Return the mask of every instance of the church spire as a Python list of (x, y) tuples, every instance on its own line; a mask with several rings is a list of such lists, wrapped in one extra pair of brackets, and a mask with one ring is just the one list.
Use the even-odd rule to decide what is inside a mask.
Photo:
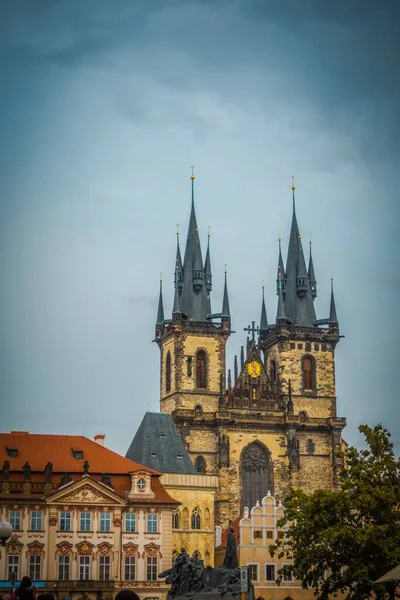
[(334, 328), (338, 328), (338, 322), (335, 303), (333, 285), (333, 280), (331, 277), (331, 294), (330, 305), (329, 322), (329, 326), (330, 326)]
[(210, 225), (208, 228), (208, 236), (206, 256), (204, 266), (204, 272), (206, 285), (206, 289), (208, 302), (208, 314), (211, 314), (211, 302), (210, 295), (212, 288), (212, 273), (211, 269), (210, 250)]
[[(297, 222), (295, 202), (295, 186), (293, 181), (292, 189), (293, 199), (293, 213), (286, 267), (285, 295), (284, 298), (286, 315), (294, 325), (313, 327), (316, 319), (314, 306), (309, 285), (309, 281), (302, 246), (301, 237)], [(281, 279), (280, 287), (282, 293), (282, 280)]]
[(173, 319), (175, 315), (177, 316), (181, 315), (180, 298), (178, 280), (178, 266), (176, 267), (175, 280), (174, 300), (173, 304), (172, 313)]
[(262, 306), (261, 310), (260, 327), (260, 331), (266, 331), (268, 327), (267, 315), (266, 310), (265, 302), (264, 289), (264, 284), (262, 287)]
[(224, 287), (223, 300), (221, 317), (230, 317), (230, 311), (228, 294), (227, 285), (227, 272), (225, 267), (225, 278)]
[(315, 299), (317, 296), (317, 285), (315, 273), (313, 264), (312, 251), (312, 241), (310, 236), (309, 245), (310, 250), (309, 253), (309, 257), (308, 276), (311, 293), (312, 298)]
[(157, 319), (156, 324), (159, 325), (163, 323), (164, 319), (163, 297), (162, 292), (162, 275), (160, 272), (160, 282), (159, 301), (158, 306)]
[(206, 321), (209, 314), (209, 302), (204, 277), (204, 270), (196, 216), (195, 212), (194, 197), (194, 182), (195, 178), (192, 166), (191, 184), (192, 182), (192, 194), (191, 209), (187, 239), (183, 264), (183, 283), (180, 301), (181, 310), (189, 319), (197, 321)]
[[(278, 266), (277, 273), (277, 278), (276, 282), (277, 286), (277, 295), (279, 295), (279, 281), (282, 281), (281, 282), (283, 295), (285, 295), (285, 279), (286, 279), (284, 266), (281, 249), (281, 240), (280, 231), (279, 234), (278, 240), (279, 248)], [(279, 279), (279, 272), (282, 275), (281, 280)]]
[(287, 318), (285, 313), (285, 309), (283, 297), (282, 293), (281, 278), (282, 276), (280, 272), (278, 276), (279, 278), (279, 290), (278, 303), (276, 319), (276, 323), (279, 325), (287, 322)]
[(183, 280), (183, 269), (180, 249), (179, 238), (179, 224), (176, 225), (177, 229), (176, 233), (177, 241), (176, 257), (175, 268), (175, 275), (174, 286), (178, 285), (180, 294), (182, 292)]

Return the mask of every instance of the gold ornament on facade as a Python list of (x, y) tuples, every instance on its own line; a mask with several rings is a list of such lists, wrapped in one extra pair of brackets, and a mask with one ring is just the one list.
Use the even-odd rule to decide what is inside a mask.
[(160, 550), (160, 546), (157, 545), (153, 543), (151, 543), (144, 546), (144, 555), (151, 556), (157, 556), (162, 559), (162, 555)]
[(16, 536), (12, 536), (8, 543), (6, 543), (6, 547), (5, 545), (7, 555), (8, 554), (15, 555), (19, 555), (22, 553), (23, 545), (18, 539)]
[(253, 378), (256, 378), (260, 376), (261, 370), (261, 365), (258, 361), (254, 360), (248, 363), (247, 367), (248, 375)]
[(138, 545), (132, 544), (134, 543), (129, 542), (128, 544), (124, 544), (123, 547), (123, 551), (126, 556), (138, 556)]

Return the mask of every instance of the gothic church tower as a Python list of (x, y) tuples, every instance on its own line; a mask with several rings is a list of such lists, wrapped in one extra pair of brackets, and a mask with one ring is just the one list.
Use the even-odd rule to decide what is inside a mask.
[(171, 413), (197, 472), (218, 475), (219, 487), (215, 501), (216, 524), (226, 526), (241, 514), (245, 506), (252, 507), (270, 491), (279, 500), (283, 500), (291, 487), (300, 487), (309, 492), (318, 488), (332, 489), (337, 484), (337, 470), (340, 463), (336, 453), (342, 446), (341, 433), (346, 421), (336, 415), (335, 362), (335, 349), (340, 337), (332, 288), (329, 318), (317, 320), (314, 305), (317, 288), (310, 245), (309, 265), (307, 269), (297, 222), (293, 185), (293, 214), (286, 269), (279, 244), (277, 287), (278, 302), (275, 322), (269, 324), (263, 290), (260, 325), (246, 328), (250, 335), (226, 378), (225, 344), (231, 332), (231, 324), (226, 277), (221, 313), (212, 314), (211, 307), (212, 276), (209, 243), (203, 263), (194, 205), (194, 178), (192, 174), (192, 203), (184, 258), (182, 263), (178, 237), (174, 279), (175, 291), (171, 318), (165, 320), (161, 287), (155, 339), (161, 349), (161, 411)]

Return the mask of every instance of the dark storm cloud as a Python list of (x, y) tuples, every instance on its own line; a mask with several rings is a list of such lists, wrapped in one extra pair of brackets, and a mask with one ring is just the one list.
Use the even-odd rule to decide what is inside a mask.
[(88, 421), (94, 430), (107, 427), (117, 450), (124, 451), (133, 430), (105, 418), (110, 401), (137, 424), (143, 407), (137, 399), (147, 396), (154, 411), (158, 408), (158, 354), (150, 345), (158, 296), (158, 272), (165, 269), (165, 314), (172, 304), (175, 222), (181, 222), (184, 237), (187, 193), (186, 166), (195, 163), (200, 174), (196, 181), (198, 217), (205, 238), (207, 223), (213, 224), (212, 251), (215, 286), (212, 303), (219, 310), (223, 264), (228, 261), (231, 301), (237, 335), (228, 345), (228, 363), (243, 342), (242, 326), (259, 314), (259, 282), (266, 277), (267, 312), (272, 321), (275, 313), (276, 229), (289, 227), (287, 188), (293, 171), (299, 178), (299, 221), (305, 232), (313, 231), (319, 291), (318, 315), (327, 316), (330, 270), (335, 272), (339, 318), (346, 338), (336, 351), (339, 413), (350, 417), (346, 435), (351, 444), (361, 440), (355, 428), (362, 419), (389, 424), (397, 441), (400, 429), (395, 419), (397, 391), (394, 362), (398, 325), (392, 321), (387, 335), (386, 314), (396, 314), (399, 298), (397, 169), (399, 157), (400, 53), (399, 6), (397, 2), (294, 0), (176, 0), (107, 2), (102, 0), (12, 0), (0, 3), (1, 128), (0, 168), (4, 192), (1, 199), (2, 347), (5, 359), (1, 365), (2, 396), (11, 399), (5, 427), (52, 431), (61, 425), (72, 430), (77, 419)]

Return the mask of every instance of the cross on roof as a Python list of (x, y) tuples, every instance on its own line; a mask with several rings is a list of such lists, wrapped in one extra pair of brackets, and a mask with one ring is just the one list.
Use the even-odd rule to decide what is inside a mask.
[(244, 331), (246, 331), (250, 333), (252, 333), (252, 339), (255, 340), (255, 336), (256, 332), (259, 336), (259, 330), (260, 332), (258, 325), (256, 328), (255, 323), (255, 321), (252, 321), (252, 326), (251, 328), (249, 324), (247, 328), (244, 328)]

